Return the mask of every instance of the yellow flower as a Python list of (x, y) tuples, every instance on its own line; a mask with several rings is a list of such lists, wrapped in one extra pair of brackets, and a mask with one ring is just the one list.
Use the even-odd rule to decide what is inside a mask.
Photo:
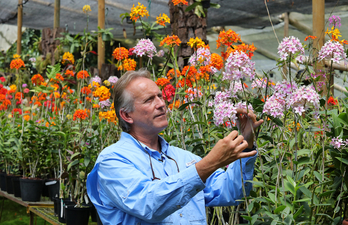
[(107, 80), (106, 79), (103, 83), (105, 84), (103, 85), (110, 86), (111, 85), (109, 81)]
[(142, 17), (146, 16), (148, 19), (149, 14), (148, 11), (147, 11), (145, 6), (138, 2), (138, 7), (137, 5), (135, 8), (133, 3), (133, 7), (132, 7), (130, 15), (132, 21), (133, 20), (135, 22), (141, 17)]
[(165, 23), (170, 23), (170, 20), (168, 16), (167, 16), (164, 12), (162, 17), (160, 13), (158, 17), (156, 17), (157, 22), (156, 20), (156, 23), (160, 25), (165, 26)]
[(13, 91), (13, 92), (17, 90), (17, 86), (13, 84), (13, 85), (10, 86), (11, 91)]
[(72, 119), (72, 115), (69, 114), (65, 117), (68, 119)]
[(90, 5), (84, 5), (82, 10), (83, 10), (84, 13), (87, 13), (91, 11)]
[(74, 56), (69, 52), (65, 52), (63, 56), (63, 62), (61, 63), (66, 64), (70, 64), (68, 63), (74, 64)]
[(188, 45), (192, 48), (196, 48), (205, 47), (205, 43), (200, 38), (196, 37), (195, 39), (191, 38), (190, 37), (190, 41), (186, 44)]
[(15, 59), (19, 59), (21, 56), (17, 54), (14, 54), (13, 57)]
[(327, 31), (324, 33), (327, 34), (330, 36), (331, 33), (331, 36), (332, 40), (337, 41), (338, 41), (338, 37), (342, 37), (338, 28), (336, 28), (333, 26), (329, 32), (327, 27)]
[(11, 113), (8, 115), (8, 118), (12, 118), (13, 117)]

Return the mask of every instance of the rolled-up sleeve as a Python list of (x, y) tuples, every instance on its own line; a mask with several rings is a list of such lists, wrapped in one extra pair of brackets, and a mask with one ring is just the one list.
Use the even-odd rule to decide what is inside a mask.
[(208, 178), (206, 182), (206, 187), (204, 191), (206, 206), (223, 206), (238, 205), (241, 201), (236, 200), (241, 200), (244, 196), (242, 187), (242, 183), (241, 174), (243, 175), (243, 179), (247, 196), (249, 195), (252, 188), (252, 184), (248, 181), (253, 179), (254, 166), (257, 156), (257, 154), (251, 157), (241, 159), (242, 162), (242, 174), (240, 169), (240, 160), (235, 161), (229, 165), (226, 171), (219, 169)]

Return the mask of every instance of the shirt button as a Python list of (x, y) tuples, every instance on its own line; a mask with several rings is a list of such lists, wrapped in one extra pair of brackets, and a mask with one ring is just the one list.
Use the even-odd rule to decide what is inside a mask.
[(197, 189), (196, 188), (196, 192), (199, 192), (201, 190)]
[(182, 217), (182, 214), (180, 214), (180, 217)]
[(180, 208), (182, 206), (178, 205), (177, 204), (177, 208)]

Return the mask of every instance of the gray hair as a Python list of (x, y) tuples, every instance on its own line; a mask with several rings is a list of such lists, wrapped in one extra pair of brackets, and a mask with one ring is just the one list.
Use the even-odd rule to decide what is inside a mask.
[(114, 105), (116, 116), (117, 116), (119, 120), (119, 124), (124, 132), (125, 132), (129, 133), (130, 129), (130, 124), (123, 120), (120, 116), (120, 111), (121, 109), (128, 113), (134, 111), (134, 98), (130, 93), (126, 91), (127, 86), (134, 80), (141, 77), (151, 79), (151, 75), (149, 71), (145, 69), (142, 68), (137, 71), (128, 71), (123, 75), (121, 77), (116, 83), (113, 90), (114, 94)]

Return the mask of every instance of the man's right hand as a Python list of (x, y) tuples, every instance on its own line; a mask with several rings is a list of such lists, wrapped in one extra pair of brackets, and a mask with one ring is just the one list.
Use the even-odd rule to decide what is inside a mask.
[(244, 139), (243, 135), (238, 135), (238, 131), (232, 131), (229, 135), (222, 139), (218, 141), (214, 147), (209, 153), (209, 154), (196, 164), (196, 168), (199, 176), (204, 183), (208, 177), (214, 172), (218, 169), (231, 163), (239, 159), (253, 156), (258, 152), (255, 150), (248, 152), (243, 152), (244, 149), (248, 147), (248, 143)]

